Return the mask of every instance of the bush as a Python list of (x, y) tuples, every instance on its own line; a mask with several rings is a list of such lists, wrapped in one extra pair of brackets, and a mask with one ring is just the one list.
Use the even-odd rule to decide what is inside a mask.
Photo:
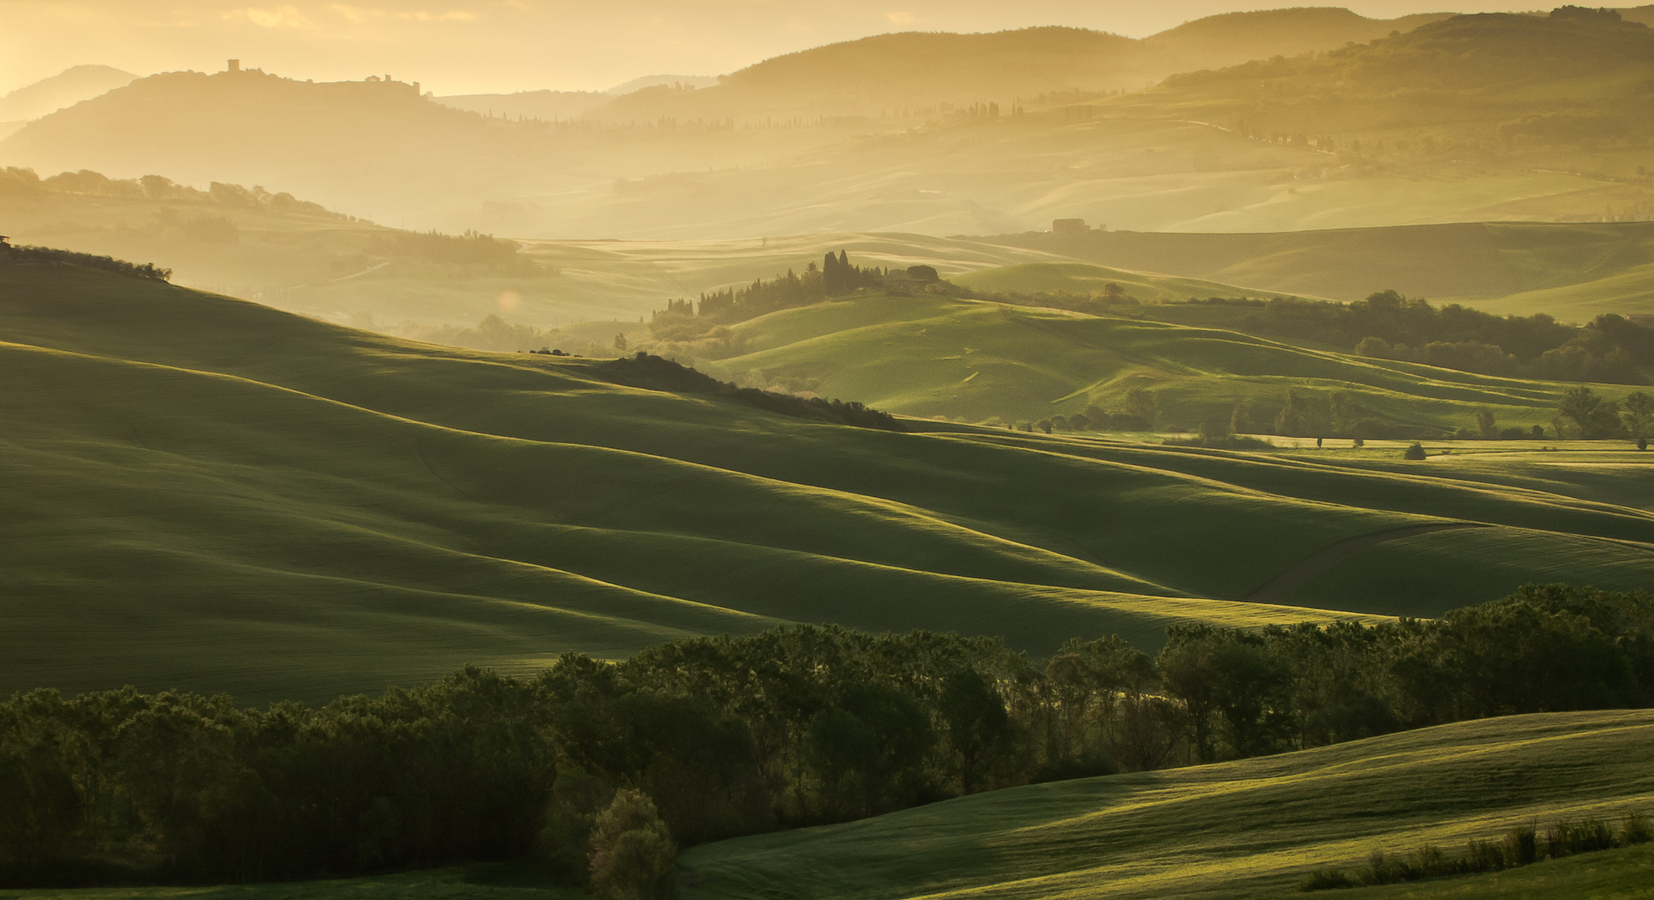
[(1535, 825), (1530, 824), (1515, 828), (1508, 832), (1505, 839), (1505, 858), (1509, 865), (1518, 866), (1531, 864), (1539, 858), (1539, 849)]
[(597, 818), (590, 842), (591, 890), (593, 894), (613, 900), (662, 900), (676, 896), (677, 848), (650, 798), (637, 790), (622, 789)]
[(1313, 872), (1302, 881), (1299, 887), (1302, 892), (1309, 892), (1321, 890), (1350, 888), (1356, 885), (1341, 869), (1332, 868)]
[(1426, 459), (1426, 452), (1419, 442), (1414, 442), (1403, 452), (1403, 459), (1413, 461), (1417, 461)]
[(1648, 843), (1654, 836), (1650, 828), (1647, 817), (1639, 811), (1628, 814), (1624, 823), (1621, 834), (1621, 844), (1628, 846)]

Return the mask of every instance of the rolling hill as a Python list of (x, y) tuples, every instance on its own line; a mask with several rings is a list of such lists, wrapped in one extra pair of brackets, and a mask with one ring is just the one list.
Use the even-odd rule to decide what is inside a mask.
[[(1591, 224), (1475, 223), (1264, 233), (1148, 233), (1127, 231), (1010, 235), (981, 239), (985, 242), (1112, 267), (1243, 285), (1262, 290), (1353, 301), (1382, 288), (1443, 303), (1455, 302), (1501, 314), (1529, 315), (1542, 311), (1568, 321), (1586, 321), (1601, 313), (1637, 314), (1654, 308), (1654, 223), (1636, 222)], [(1045, 285), (1044, 290), (1084, 288), (1083, 270), (1036, 268), (1002, 272), (976, 271), (960, 282), (990, 290), (1017, 290), (1016, 284)]]
[(1014, 103), (1139, 90), (1174, 73), (1279, 56), (1320, 52), (1414, 28), (1447, 16), (1420, 15), (1391, 20), (1369, 19), (1345, 9), (1321, 8), (1244, 12), (1205, 17), (1141, 40), (1077, 28), (1043, 27), (984, 34), (893, 33), (833, 44), (772, 58), (723, 77), (719, 84), (692, 91), (637, 91), (586, 114), (596, 121), (620, 121), (670, 116), (681, 120), (733, 118), (738, 123), (795, 118), (858, 117), (873, 123), (883, 119), (907, 119), (957, 107), (996, 102), (1009, 114)]
[[(1344, 392), (1375, 417), (1402, 424), (1453, 431), (1471, 421), (1476, 408), (1491, 408), (1500, 421), (1527, 427), (1550, 422), (1565, 385), (1488, 376), (1303, 347), (1233, 331), (1162, 322), (1128, 306), (1102, 316), (939, 297), (892, 297), (879, 293), (773, 313), (736, 325), (730, 345), (738, 351), (706, 363), (713, 371), (748, 381), (776, 380), (830, 396), (859, 396), (872, 405), (911, 415), (1010, 423), (1085, 412), (1089, 406), (1117, 411), (1128, 389), (1144, 387), (1159, 391), (1161, 421), (1168, 429), (1190, 431), (1242, 400), (1253, 400), (1257, 422), (1272, 421), (1289, 388)], [(1636, 388), (1599, 385), (1596, 390), (1618, 397)]]
[[(526, 672), (568, 648), (613, 657), (677, 636), (752, 631), (780, 622), (833, 622), (870, 630), (925, 628), (1003, 635), (1012, 645), (1042, 653), (1073, 636), (1118, 633), (1153, 648), (1165, 623), (1192, 620), (1237, 623), (1434, 612), (1501, 595), (1522, 582), (1564, 580), (1623, 588), (1645, 584), (1654, 567), (1649, 471), (1625, 451), (1440, 456), (1424, 465), (1402, 463), (1392, 448), (1295, 456), (1221, 453), (910, 421), (911, 434), (872, 431), (778, 417), (726, 400), (621, 387), (593, 360), (450, 350), (386, 338), (144, 280), (68, 268), (0, 266), (0, 363), (8, 377), (0, 531), (10, 549), (0, 689), (141, 687), (231, 691), (250, 700), (322, 696), (432, 678), (467, 662)], [(1398, 548), (1433, 563), (1406, 567), (1378, 589), (1338, 577)], [(1323, 566), (1320, 555), (1342, 541), (1378, 536), (1372, 546)], [(1279, 585), (1293, 571), (1314, 575), (1312, 590)], [(1475, 585), (1450, 577), (1474, 561)], [(1435, 524), (1483, 526), (1469, 530), (1417, 531)]]
[(99, 65), (81, 65), (72, 67), (59, 74), (12, 91), (0, 98), (0, 123), (21, 123), (38, 118), (128, 84), (139, 76), (112, 67)]
[(1654, 72), (1654, 32), (1641, 23), (1557, 15), (1480, 14), (1434, 21), (1411, 31), (1310, 56), (1255, 61), (1232, 67), (1175, 75), (1153, 90), (1104, 103), (1116, 113), (1179, 117), (1220, 123), (1261, 141), (1292, 142), (1336, 155), (1346, 164), (1402, 163), (1433, 158), (1437, 163), (1556, 165), (1568, 158), (1575, 170), (1586, 168), (1618, 177), (1637, 176), (1636, 160), (1646, 159)]
[[(976, 795), (853, 823), (737, 839), (694, 848), (685, 857), (687, 896), (741, 898), (1012, 898), (1105, 896), (1123, 898), (1283, 897), (1297, 895), (1297, 884), (1309, 871), (1334, 865), (1356, 868), (1375, 849), (1402, 856), (1427, 843), (1457, 852), (1468, 839), (1497, 840), (1516, 825), (1592, 815), (1604, 819), (1650, 808), (1654, 795), (1645, 775), (1654, 720), (1646, 711), (1514, 716), (1445, 726), (1273, 757), (1174, 770), (1027, 786)], [(1568, 891), (1527, 896), (1568, 896), (1607, 875), (1621, 888), (1636, 884), (1651, 855), (1645, 847), (1537, 865), (1497, 876), (1506, 890), (1546, 885)], [(1477, 893), (1491, 875), (1391, 888), (1338, 892), (1336, 896), (1482, 897), (1521, 893)]]

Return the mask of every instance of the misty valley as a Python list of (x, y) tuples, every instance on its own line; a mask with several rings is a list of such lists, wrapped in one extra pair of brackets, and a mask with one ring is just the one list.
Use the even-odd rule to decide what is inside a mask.
[(827, 10), (808, 28), (764, 4), (698, 9), (694, 27), (642, 0), (575, 13), (540, 3), (242, 8), (210, 0), (142, 11), (68, 0), (1, 13), (0, 186), (0, 894), (61, 900), (378, 896), (416, 899), (1276, 898), (1331, 890), (1352, 898), (1644, 897), (1654, 851), (1654, 7), (1456, 12), (1172, 4), (1154, 14), (1065, 3)]

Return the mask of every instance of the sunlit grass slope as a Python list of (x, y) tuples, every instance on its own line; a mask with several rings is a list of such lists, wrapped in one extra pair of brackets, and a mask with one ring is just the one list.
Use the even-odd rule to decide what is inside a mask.
[[(1082, 412), (1089, 404), (1116, 410), (1128, 389), (1144, 386), (1159, 391), (1163, 426), (1192, 430), (1207, 417), (1226, 413), (1237, 401), (1251, 398), (1260, 424), (1273, 418), (1289, 388), (1346, 392), (1379, 417), (1403, 423), (1451, 430), (1473, 424), (1475, 409), (1488, 406), (1505, 425), (1549, 423), (1565, 385), (1488, 376), (1311, 349), (1222, 329), (1188, 327), (1151, 320), (1125, 306), (1109, 317), (937, 297), (871, 295), (770, 314), (737, 326), (744, 353), (715, 363), (718, 369), (739, 377), (800, 379), (822, 395), (857, 397), (872, 405), (914, 415), (984, 420), (1024, 421)], [(1599, 390), (1616, 397), (1630, 389), (1601, 385)]]
[[(1189, 617), (1254, 617), (1249, 607), (1145, 600), (1189, 592), (1111, 568), (1062, 528), (1031, 528), (1031, 513), (996, 514), (1010, 460), (1028, 458), (1034, 498), (1059, 491), (1061, 461), (1010, 450), (796, 422), (721, 402), (608, 386), (579, 361), (458, 352), (400, 342), (168, 286), (74, 270), (13, 269), (0, 271), (0, 354), (7, 377), (3, 517), (8, 588), (4, 687), (181, 686), (262, 695), (316, 694), (430, 677), (469, 661), (522, 669), (568, 648), (612, 656), (685, 635), (751, 630), (787, 620), (832, 621), (874, 629), (926, 627), (1001, 634), (1030, 647), (1048, 647), (1073, 634), (1121, 631), (1150, 637), (1162, 622)], [(1328, 509), (1348, 529), (1389, 518)], [(930, 509), (909, 498), (967, 498)], [(1150, 473), (1146, 482), (1171, 486), (1179, 479)]]
[[(0, 691), (37, 687), (229, 690), (242, 698), (310, 697), (430, 679), (469, 662), (525, 672), (567, 649), (614, 657), (682, 636), (758, 630), (782, 622), (832, 622), (869, 630), (925, 628), (1004, 636), (1012, 646), (1042, 653), (1071, 637), (1121, 633), (1152, 650), (1170, 621), (1257, 624), (1362, 613), (1431, 613), (1497, 596), (1538, 573), (1619, 588), (1653, 578), (1654, 517), (1624, 499), (1654, 494), (1643, 468), (1626, 469), (1620, 500), (1600, 482), (1549, 474), (1543, 459), (1519, 466), (1507, 486), (1496, 464), (1460, 472), (1444, 465), (1191, 451), (920, 422), (909, 435), (810, 423), (719, 400), (620, 387), (601, 380), (591, 360), (461, 351), (399, 341), (162, 284), (77, 269), (0, 268), (0, 417), (0, 525), (6, 593), (0, 607)], [(1279, 589), (1279, 579), (1338, 542), (1418, 525), (1460, 521), (1489, 525), (1475, 556), (1486, 581), (1466, 585), (1441, 576), (1460, 565), (1451, 552), (1405, 570), (1389, 595), (1351, 581), (1315, 591)], [(1294, 608), (1247, 601), (1268, 584)]]
[[(1313, 868), (1359, 866), (1373, 849), (1403, 854), (1427, 843), (1454, 850), (1470, 839), (1497, 839), (1516, 824), (1585, 815), (1608, 817), (1654, 805), (1654, 785), (1647, 773), (1654, 756), (1654, 713), (1615, 712), (1512, 717), (1451, 725), (1273, 757), (1175, 770), (1036, 785), (976, 795), (845, 825), (750, 837), (694, 848), (684, 858), (690, 897), (890, 900), (915, 897), (1048, 898), (1056, 897), (1171, 898), (1287, 896)], [(1417, 896), (1458, 896), (1416, 886)], [(1562, 887), (1588, 877), (1563, 873)], [(1544, 878), (1546, 871), (1536, 867), (1525, 877)], [(1415, 896), (1390, 891), (1376, 896)]]

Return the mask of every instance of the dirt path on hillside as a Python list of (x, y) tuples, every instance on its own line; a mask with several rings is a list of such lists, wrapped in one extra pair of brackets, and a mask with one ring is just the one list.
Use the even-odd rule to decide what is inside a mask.
[(1340, 562), (1357, 552), (1380, 543), (1438, 531), (1459, 529), (1489, 527), (1481, 523), (1440, 523), (1406, 527), (1344, 540), (1327, 547), (1285, 571), (1247, 597), (1245, 601), (1274, 603), (1300, 585), (1328, 571)]

